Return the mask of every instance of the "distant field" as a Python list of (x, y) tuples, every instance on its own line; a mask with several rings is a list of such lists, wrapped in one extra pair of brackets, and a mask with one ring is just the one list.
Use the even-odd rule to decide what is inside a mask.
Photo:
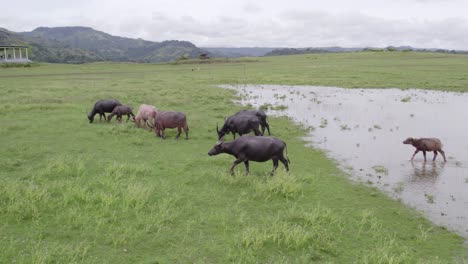
[[(235, 97), (233, 92), (217, 88), (216, 84), (290, 84), (350, 87), (376, 87), (421, 88), (468, 92), (468, 56), (425, 53), (349, 53), (257, 58), (252, 62), (171, 65), (102, 63), (75, 65), (44, 64), (29, 68), (0, 68), (0, 100), (2, 112), (0, 119), (0, 263), (324, 263), (466, 263), (467, 251), (462, 238), (442, 228), (434, 226), (418, 213), (387, 197), (375, 189), (350, 182), (337, 166), (320, 151), (305, 147), (300, 137), (306, 132), (285, 118), (270, 118), (271, 134), (287, 141), (292, 173), (286, 174), (281, 164), (275, 177), (270, 177), (271, 163), (250, 163), (251, 176), (244, 177), (244, 167), (239, 164), (235, 178), (227, 174), (234, 157), (226, 155), (210, 157), (206, 154), (216, 142), (216, 124), (241, 108), (231, 102)], [(158, 109), (183, 111), (187, 114), (190, 140), (174, 141), (175, 131), (166, 131), (168, 139), (164, 141), (130, 123), (100, 122), (89, 124), (86, 116), (96, 99), (115, 98), (137, 109), (140, 103), (154, 104)]]

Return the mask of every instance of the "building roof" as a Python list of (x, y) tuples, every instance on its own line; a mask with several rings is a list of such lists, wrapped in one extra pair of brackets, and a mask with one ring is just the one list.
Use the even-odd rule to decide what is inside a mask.
[(1, 45), (0, 43), (0, 48), (28, 48), (28, 46), (22, 45)]

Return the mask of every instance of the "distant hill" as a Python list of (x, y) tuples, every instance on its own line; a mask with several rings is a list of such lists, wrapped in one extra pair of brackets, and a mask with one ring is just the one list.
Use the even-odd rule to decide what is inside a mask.
[(7, 45), (20, 45), (25, 44), (24, 40), (17, 34), (6, 29), (2, 28), (0, 28), (0, 44)]
[(208, 53), (189, 42), (173, 40), (160, 42), (154, 42), (141, 39), (135, 39), (115, 36), (87, 27), (58, 27), (52, 28), (40, 27), (30, 32), (24, 32), (16, 33), (0, 28), (0, 44), (22, 44), (29, 45), (32, 51), (30, 58), (35, 61), (70, 63), (78, 63), (100, 61), (124, 61), (147, 62), (162, 62), (173, 61), (180, 57), (196, 58), (203, 53)]
[(401, 46), (397, 47), (391, 46), (387, 46), (389, 47), (381, 48), (368, 47), (362, 48), (354, 48), (332, 47), (294, 48), (286, 48), (276, 49), (269, 52), (263, 56), (271, 56), (294, 55), (306, 54), (319, 53), (330, 53), (353, 52), (362, 51), (379, 52), (387, 51), (391, 52), (396, 51), (408, 52), (406, 51), (425, 52), (453, 53), (456, 54), (467, 54), (468, 51), (458, 50), (452, 50), (431, 48), (429, 49), (414, 48), (410, 46)]
[(235, 48), (215, 47), (205, 47), (201, 48), (219, 57), (228, 57), (232, 58), (243, 57), (258, 57), (263, 56), (268, 53), (279, 48), (257, 47), (245, 47)]

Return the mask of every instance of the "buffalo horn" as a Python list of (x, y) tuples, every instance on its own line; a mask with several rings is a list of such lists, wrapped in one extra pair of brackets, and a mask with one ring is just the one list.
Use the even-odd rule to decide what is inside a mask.
[(151, 126), (150, 122), (146, 121), (147, 125), (151, 128), (155, 128), (152, 126)]
[(219, 140), (218, 141), (216, 144), (216, 146), (218, 146), (222, 144), (223, 142), (224, 144), (224, 137), (223, 137)]

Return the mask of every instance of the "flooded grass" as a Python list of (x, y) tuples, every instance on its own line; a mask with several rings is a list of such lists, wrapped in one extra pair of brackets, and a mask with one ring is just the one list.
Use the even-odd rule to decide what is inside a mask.
[[(468, 123), (458, 120), (468, 120), (468, 113), (464, 110), (468, 102), (468, 94), (419, 90), (379, 89), (347, 89), (327, 87), (288, 86), (266, 85), (241, 86), (257, 99), (242, 98), (241, 104), (250, 104), (256, 107), (268, 105), (268, 113), (272, 115), (287, 116), (306, 127), (320, 127), (310, 132), (310, 140), (314, 146), (327, 151), (330, 157), (339, 161), (342, 168), (350, 173), (355, 180), (363, 179), (367, 183), (378, 187), (393, 197), (400, 199), (411, 206), (421, 209), (437, 224), (444, 225), (468, 238), (468, 193), (464, 187), (468, 170), (462, 165), (467, 162), (466, 153), (468, 146), (465, 139), (465, 133), (468, 129)], [(436, 161), (431, 161), (433, 153), (428, 153), (428, 161), (424, 163), (423, 156), (420, 152), (413, 162), (408, 161), (415, 149), (410, 145), (403, 145), (402, 141), (408, 137), (436, 137), (442, 140), (445, 150), (451, 157), (447, 163), (442, 162), (440, 155)], [(275, 109), (276, 104), (282, 106), (287, 105), (284, 109)], [(292, 101), (278, 100), (286, 96)], [(346, 170), (350, 167), (359, 168), (359, 170)], [(238, 89), (235, 85), (223, 87)]]

